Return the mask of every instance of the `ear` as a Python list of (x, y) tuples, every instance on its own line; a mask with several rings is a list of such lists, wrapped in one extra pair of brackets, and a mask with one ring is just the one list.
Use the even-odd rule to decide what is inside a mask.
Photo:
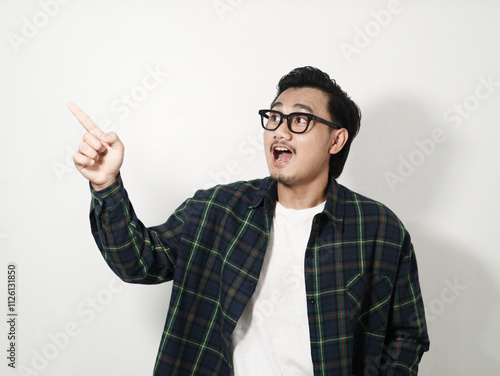
[(339, 129), (335, 129), (332, 133), (332, 143), (329, 151), (331, 155), (332, 154), (336, 154), (341, 151), (348, 139), (349, 135), (347, 129), (343, 128)]

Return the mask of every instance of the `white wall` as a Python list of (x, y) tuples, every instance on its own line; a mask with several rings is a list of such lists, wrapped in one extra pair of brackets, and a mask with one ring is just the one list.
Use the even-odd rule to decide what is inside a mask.
[[(17, 374), (7, 366), (7, 266), (13, 262), (17, 268), (16, 365), (23, 375), (146, 375), (151, 373), (167, 309), (171, 285), (137, 286), (120, 283), (102, 260), (90, 234), (88, 221), (89, 195), (87, 182), (75, 171), (71, 157), (84, 132), (65, 107), (66, 101), (75, 101), (100, 124), (116, 131), (127, 147), (122, 175), (138, 214), (147, 225), (161, 224), (175, 207), (198, 188), (221, 182), (264, 176), (267, 171), (260, 144), (261, 134), (257, 110), (270, 104), (278, 79), (294, 67), (312, 64), (330, 73), (363, 109), (362, 128), (340, 182), (391, 207), (407, 225), (416, 247), (431, 339), (431, 350), (421, 362), (421, 375), (496, 375), (500, 366), (497, 319), (500, 313), (498, 234), (500, 203), (498, 196), (500, 65), (500, 2), (492, 0), (402, 1), (267, 1), (263, 0), (115, 1), (48, 0), (17, 2), (3, 0), (0, 4), (0, 196), (0, 313), (1, 375)], [(126, 106), (122, 100), (129, 94), (134, 102)], [(149, 90), (140, 87), (146, 78)]]

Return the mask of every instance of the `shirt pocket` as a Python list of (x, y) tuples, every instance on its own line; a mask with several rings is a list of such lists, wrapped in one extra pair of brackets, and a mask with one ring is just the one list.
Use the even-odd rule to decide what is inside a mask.
[(385, 332), (389, 318), (392, 292), (394, 287), (388, 276), (371, 273), (366, 274), (358, 274), (349, 279), (346, 285), (346, 303), (350, 317), (351, 325), (354, 332), (375, 333), (381, 333)]

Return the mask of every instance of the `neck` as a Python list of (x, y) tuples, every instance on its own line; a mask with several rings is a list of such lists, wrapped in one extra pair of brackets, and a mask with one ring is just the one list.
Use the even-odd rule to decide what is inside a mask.
[(318, 183), (304, 187), (300, 186), (293, 186), (278, 182), (277, 188), (278, 200), (282, 205), (288, 208), (300, 210), (314, 207), (324, 202), (327, 196), (328, 178), (322, 184)]

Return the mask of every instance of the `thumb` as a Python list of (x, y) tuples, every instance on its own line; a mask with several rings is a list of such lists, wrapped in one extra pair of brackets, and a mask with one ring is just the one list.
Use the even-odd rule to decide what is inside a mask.
[(103, 133), (101, 136), (101, 140), (106, 143), (111, 147), (117, 149), (121, 150), (125, 149), (121, 141), (116, 133), (112, 132), (108, 133)]

